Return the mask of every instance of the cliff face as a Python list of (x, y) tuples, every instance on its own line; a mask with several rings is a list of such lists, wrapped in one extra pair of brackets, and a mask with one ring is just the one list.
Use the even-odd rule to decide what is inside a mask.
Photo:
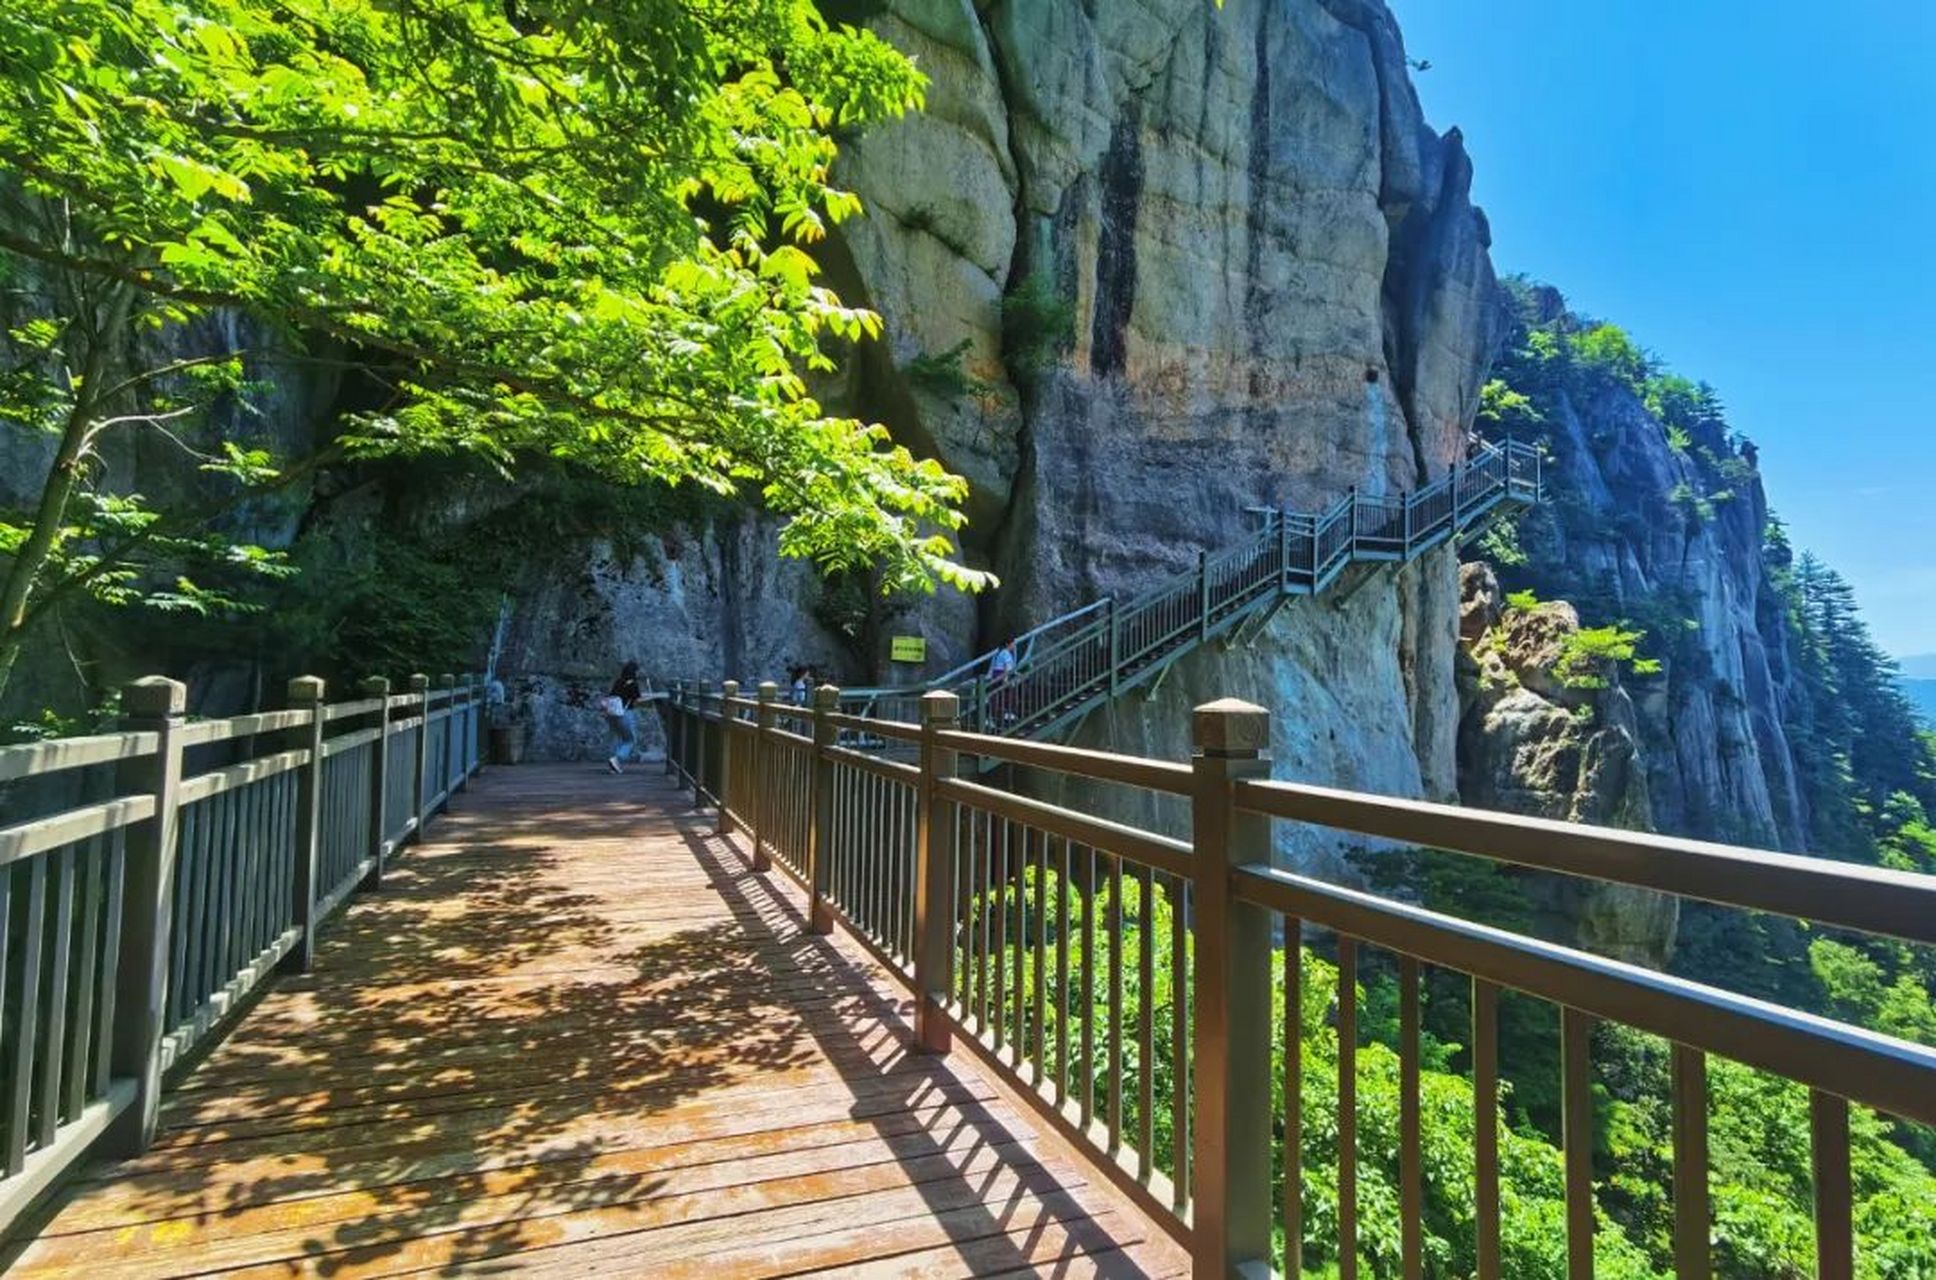
[[(1625, 680), (1633, 698), (1655, 830), (1791, 850), (1804, 846), (1809, 817), (1787, 732), (1796, 679), (1783, 612), (1761, 550), (1769, 511), (1750, 445), (1730, 437), (1717, 412), (1681, 411), (1673, 400), (1587, 366), (1528, 361), (1522, 351), (1504, 358), (1501, 374), (1536, 399), (1542, 419), (1536, 428), (1551, 454), (1545, 472), (1550, 502), (1527, 518), (1522, 533), (1527, 564), (1501, 570), (1506, 586), (1576, 603), (1591, 625), (1625, 620), (1648, 633), (1641, 650), (1661, 662), (1659, 674)], [(1529, 298), (1527, 317), (1535, 326), (1572, 324), (1557, 293), (1542, 289)], [(1491, 785), (1475, 774), (1466, 787)]]
[[(1462, 710), (1459, 745), (1462, 802), (1474, 807), (1642, 831), (1656, 829), (1642, 740), (1645, 736), (1632, 698), (1613, 662), (1574, 664), (1567, 651), (1582, 630), (1578, 611), (1565, 600), (1526, 606), (1506, 600), (1490, 567), (1476, 562), (1462, 566), (1458, 680)], [(1538, 928), (1562, 940), (1633, 962), (1663, 965), (1670, 951), (1679, 914), (1677, 898), (1563, 876), (1509, 871)]]
[[(843, 229), (835, 276), (887, 318), (888, 340), (854, 369), (851, 394), (908, 440), (927, 445), (976, 484), (970, 555), (1000, 571), (1004, 588), (984, 606), (986, 642), (1106, 593), (1133, 593), (1247, 531), (1246, 504), (1326, 505), (1352, 486), (1379, 493), (1428, 483), (1460, 454), (1492, 339), (1494, 281), (1484, 220), (1468, 201), (1470, 166), (1457, 133), (1441, 137), (1424, 125), (1392, 17), (1382, 4), (1325, 0), (1161, 0), (1105, 5), (895, 1), (877, 25), (933, 78), (926, 113), (859, 139), (842, 164), (874, 214)], [(1376, 576), (1348, 598), (1288, 609), (1248, 649), (1194, 655), (1150, 698), (1102, 712), (1077, 738), (1170, 757), (1187, 754), (1188, 707), (1211, 696), (1240, 695), (1272, 708), (1282, 772), (1409, 795), (1454, 790), (1456, 570), (1450, 552), (1398, 575)], [(953, 352), (973, 390), (933, 389), (918, 369)], [(1047, 293), (1062, 305), (1051, 317), (1025, 304)]]

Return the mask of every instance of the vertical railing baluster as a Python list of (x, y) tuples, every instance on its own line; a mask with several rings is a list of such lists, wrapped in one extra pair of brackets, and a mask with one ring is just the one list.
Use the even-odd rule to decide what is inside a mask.
[(1192, 891), (1197, 935), (1195, 998), (1194, 1269), (1197, 1275), (1222, 1277), (1248, 1266), (1268, 1266), (1271, 1252), (1271, 920), (1267, 911), (1232, 895), (1231, 868), (1270, 859), (1270, 820), (1236, 808), (1236, 785), (1247, 779), (1269, 777), (1269, 715), (1261, 708), (1230, 699), (1197, 707), (1193, 714), (1193, 837), (1197, 867)]
[(1187, 934), (1189, 927), (1188, 880), (1173, 876), (1166, 881), (1171, 911), (1170, 951), (1172, 1107), (1172, 1207), (1180, 1212), (1189, 1201), (1189, 1117), (1192, 1092), (1189, 1052), (1189, 987)]
[(1032, 1061), (1032, 1082), (1038, 1089), (1043, 1085), (1048, 1057), (1049, 1020), (1047, 994), (1048, 962), (1048, 910), (1047, 903), (1049, 834), (1041, 831), (1035, 843), (1034, 926), (1031, 960), (1035, 1052)]
[(1706, 1059), (1700, 1051), (1676, 1043), (1672, 1058), (1673, 1175), (1675, 1266), (1676, 1280), (1704, 1280), (1711, 1274)]
[(1282, 965), (1285, 1016), (1281, 1032), (1285, 1067), (1282, 1103), (1284, 1115), (1282, 1224), (1286, 1242), (1286, 1255), (1282, 1274), (1290, 1278), (1303, 1276), (1302, 1252), (1303, 1220), (1302, 1008), (1301, 921), (1293, 917), (1283, 920), (1284, 938)]
[(813, 752), (810, 769), (810, 814), (804, 878), (809, 890), (809, 932), (823, 935), (832, 932), (832, 919), (828, 898), (832, 883), (831, 870), (834, 805), (834, 760), (830, 753), (836, 741), (837, 728), (831, 717), (838, 711), (839, 689), (832, 685), (822, 685), (813, 692)]
[(1007, 985), (1009, 866), (1007, 842), (1008, 820), (991, 816), (989, 836), (991, 868), (989, 892), (994, 900), (995, 947), (993, 953), (993, 971), (990, 994), (993, 1004), (993, 1043), (998, 1050), (1006, 1044), (1008, 993)]
[(1055, 1020), (1056, 1024), (1056, 1071), (1054, 1101), (1060, 1109), (1068, 1098), (1070, 1078), (1070, 1004), (1069, 907), (1072, 890), (1070, 841), (1058, 837), (1057, 848)]
[(1083, 895), (1080, 1004), (1082, 1012), (1081, 1040), (1082, 1070), (1080, 1097), (1081, 1124), (1085, 1131), (1094, 1122), (1095, 1109), (1096, 1050), (1095, 1033), (1095, 998), (1096, 920), (1099, 892), (1097, 855), (1093, 847), (1085, 846), (1085, 871), (1081, 891)]
[(775, 722), (778, 687), (775, 681), (763, 681), (758, 685), (755, 730), (752, 751), (751, 786), (746, 789), (750, 798), (753, 855), (752, 870), (765, 873), (771, 866), (767, 843), (773, 834), (775, 806), (778, 791), (774, 762), (775, 752), (772, 737)]
[(7, 1111), (4, 1170), (10, 1178), (23, 1170), (29, 1140), (36, 1044), (38, 1037), (39, 1009), (45, 923), (47, 854), (28, 859), (28, 888), (25, 906), (21, 971), (18, 1002), (14, 1021), (15, 1043)]
[(991, 983), (994, 904), (991, 900), (994, 890), (992, 816), (982, 812), (971, 812), (971, 820), (978, 820), (979, 833), (975, 838), (976, 894), (979, 940), (977, 967), (976, 1025), (978, 1033), (989, 1034), (991, 1023), (989, 992)]
[(80, 944), (75, 966), (79, 981), (69, 1048), (65, 1109), (68, 1119), (77, 1118), (88, 1100), (89, 1058), (94, 1047), (93, 1020), (98, 984), (97, 959), (100, 943), (100, 919), (103, 896), (102, 875), (106, 852), (104, 840), (98, 835), (86, 843), (82, 866), (82, 884), (80, 892)]
[(381, 888), (385, 867), (386, 819), (390, 745), (388, 700), (390, 684), (386, 677), (371, 677), (360, 683), (359, 692), (366, 699), (375, 699), (380, 703), (373, 720), (376, 736), (369, 748), (370, 768), (367, 833), (364, 839), (371, 865), (362, 887), (369, 890)]
[(1027, 870), (1031, 830), (1024, 824), (1010, 824), (1007, 830), (1020, 836), (1020, 853), (1011, 846), (1006, 854), (1012, 880), (1015, 923), (1013, 942), (1013, 986), (1010, 993), (1011, 1033), (1018, 1073), (1027, 1054), (1029, 1028), (1025, 1002), (1027, 979), (1028, 925)]
[(1498, 1027), (1498, 987), (1476, 978), (1472, 983), (1473, 1071), (1474, 1086), (1476, 1259), (1478, 1280), (1501, 1280), (1500, 1213)]
[(114, 1154), (131, 1155), (146, 1149), (152, 1140), (158, 1118), (161, 1042), (165, 1026), (169, 942), (182, 761), (180, 730), (187, 697), (184, 684), (151, 676), (124, 688), (122, 730), (157, 734), (156, 752), (122, 765), (119, 792), (150, 796), (155, 804), (152, 818), (128, 831), (122, 845), (120, 918), (110, 956), (115, 974), (113, 1000), (104, 1001), (102, 1025), (113, 1027), (108, 1056), (111, 1074), (134, 1080), (136, 1095), (111, 1128), (105, 1144)]
[(1852, 1190), (1849, 1143), (1849, 1105), (1846, 1099), (1817, 1090), (1810, 1091), (1811, 1163), (1818, 1280), (1850, 1280), (1854, 1273), (1854, 1239), (1852, 1225)]
[(1153, 926), (1154, 880), (1151, 867), (1140, 863), (1135, 874), (1139, 895), (1138, 920), (1138, 1041), (1139, 1063), (1137, 1106), (1138, 1177), (1145, 1183), (1154, 1171), (1154, 1026), (1155, 934)]
[(745, 756), (736, 719), (738, 710), (731, 704), (739, 695), (738, 681), (728, 680), (722, 683), (720, 704), (721, 716), (719, 728), (723, 743), (720, 755), (719, 789), (715, 829), (721, 837), (730, 834), (733, 829), (731, 811), (737, 801), (735, 790), (747, 790), (747, 779), (735, 777)]
[(1358, 1271), (1356, 1190), (1358, 1157), (1357, 1130), (1357, 945), (1355, 940), (1340, 934), (1337, 938), (1338, 1134), (1338, 1185), (1339, 1259), (1339, 1280), (1355, 1280)]
[(1124, 996), (1123, 947), (1125, 928), (1122, 859), (1111, 853), (1107, 858), (1109, 873), (1109, 910), (1106, 917), (1108, 950), (1107, 989), (1109, 1060), (1106, 1097), (1107, 1149), (1112, 1156), (1120, 1151), (1124, 1121), (1125, 1028), (1123, 1014)]
[(74, 845), (68, 845), (50, 859), (54, 862), (55, 885), (51, 923), (53, 948), (49, 976), (47, 1027), (43, 1040), (37, 1142), (42, 1149), (53, 1142), (60, 1120), (62, 1074), (66, 1048), (68, 992), (72, 949), (76, 870)]
[(462, 731), (458, 707), (458, 694), (457, 679), (454, 673), (443, 673), (442, 682), (445, 693), (445, 711), (441, 777), (439, 785), (442, 801), (439, 806), (440, 811), (447, 809), (450, 799), (456, 788), (458, 773), (457, 761), (460, 755), (458, 734)]
[(1423, 1273), (1423, 1183), (1421, 1150), (1420, 1047), (1420, 973), (1418, 959), (1404, 954), (1399, 959), (1400, 1011), (1400, 1185), (1401, 1267), (1405, 1280), (1421, 1280)]
[(1562, 1141), (1565, 1177), (1568, 1271), (1570, 1280), (1587, 1280), (1592, 1276), (1594, 1223), (1592, 1180), (1592, 1103), (1590, 1087), (1590, 1039), (1593, 1020), (1586, 1014), (1566, 1006), (1562, 1010)]
[(421, 672), (409, 676), (408, 687), (417, 700), (417, 713), (420, 718), (415, 744), (416, 748), (411, 795), (411, 813), (416, 821), (416, 839), (421, 842), (423, 829), (428, 819), (429, 794), (426, 781), (429, 768), (429, 751), (432, 729), (430, 713), (430, 678)]

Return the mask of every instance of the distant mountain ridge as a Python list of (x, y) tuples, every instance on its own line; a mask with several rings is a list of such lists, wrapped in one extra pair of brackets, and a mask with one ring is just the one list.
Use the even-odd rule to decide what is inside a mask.
[(1901, 674), (1906, 680), (1936, 680), (1936, 652), (1903, 657), (1897, 660)]

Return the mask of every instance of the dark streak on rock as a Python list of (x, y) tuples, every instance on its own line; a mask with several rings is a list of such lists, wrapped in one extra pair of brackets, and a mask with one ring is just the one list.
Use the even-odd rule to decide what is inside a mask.
[(1114, 125), (1099, 174), (1099, 220), (1095, 296), (1092, 318), (1091, 366), (1098, 378), (1121, 372), (1125, 364), (1127, 327), (1134, 301), (1136, 282), (1135, 230), (1144, 176), (1140, 139), (1140, 117), (1133, 97)]

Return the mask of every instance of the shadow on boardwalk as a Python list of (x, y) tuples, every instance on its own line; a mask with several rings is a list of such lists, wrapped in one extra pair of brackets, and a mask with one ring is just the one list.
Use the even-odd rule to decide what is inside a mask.
[(396, 864), (390, 881), (330, 925), (313, 973), (281, 979), (229, 1038), (169, 1094), (156, 1147), (136, 1160), (92, 1166), (17, 1249), (16, 1275), (389, 1274), (428, 1270), (732, 1276), (854, 1269), (882, 1274), (1149, 1274), (1181, 1270), (1181, 1256), (966, 1063), (906, 1053), (907, 998), (852, 946), (808, 935), (793, 887), (747, 873), (741, 856), (657, 779), (534, 766), (488, 774)]

